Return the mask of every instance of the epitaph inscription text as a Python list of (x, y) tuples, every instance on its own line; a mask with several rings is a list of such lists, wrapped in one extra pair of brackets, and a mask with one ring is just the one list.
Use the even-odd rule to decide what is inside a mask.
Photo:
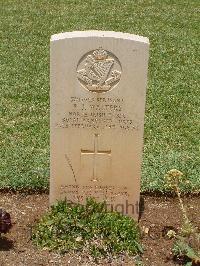
[(114, 202), (119, 196), (125, 198), (123, 199), (128, 199), (129, 195), (127, 187), (108, 186), (102, 185), (72, 185), (68, 184), (70, 185), (65, 185), (61, 186), (61, 190), (60, 193), (68, 195), (71, 200), (75, 202), (81, 202), (85, 200), (86, 198), (93, 197), (94, 197), (95, 194), (95, 199), (101, 199), (106, 200), (110, 202)]

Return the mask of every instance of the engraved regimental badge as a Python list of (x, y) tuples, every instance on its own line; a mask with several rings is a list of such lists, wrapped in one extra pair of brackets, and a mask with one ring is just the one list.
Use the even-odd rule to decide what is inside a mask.
[(77, 71), (77, 75), (78, 79), (83, 87), (92, 92), (97, 92), (99, 93), (108, 91), (114, 87), (120, 81), (121, 75), (121, 66), (119, 60), (112, 53), (102, 49), (103, 48), (99, 48), (99, 49), (92, 51), (88, 53), (82, 57), (78, 64)]

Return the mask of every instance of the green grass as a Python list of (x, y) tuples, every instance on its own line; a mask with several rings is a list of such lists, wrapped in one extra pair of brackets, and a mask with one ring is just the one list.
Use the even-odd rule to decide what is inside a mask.
[(120, 254), (124, 253), (131, 255), (135, 255), (142, 252), (141, 246), (139, 243), (139, 236), (140, 238), (139, 228), (136, 221), (131, 218), (115, 212), (106, 212), (106, 204), (102, 203), (97, 203), (92, 199), (88, 199), (85, 206), (78, 204), (67, 203), (64, 201), (58, 202), (56, 206), (52, 206), (51, 211), (42, 218), (34, 227), (32, 238), (36, 245), (43, 248), (48, 248), (51, 250), (58, 250), (62, 252), (72, 251), (84, 251), (84, 253), (90, 254), (95, 257)]
[(128, 32), (149, 37), (151, 45), (149, 68), (148, 89), (145, 123), (145, 141), (143, 167), (142, 186), (142, 191), (163, 191), (163, 175), (172, 168), (176, 168), (183, 172), (191, 182), (183, 189), (187, 191), (200, 191), (199, 171), (200, 167), (200, 146), (199, 139), (200, 125), (199, 121), (200, 105), (200, 100), (198, 88), (198, 80), (199, 68), (197, 68), (198, 52), (199, 0), (157, 0), (153, 1), (113, 0), (92, 1), (70, 0), (51, 1), (43, 0), (28, 1), (12, 0), (0, 0), (0, 82), (1, 86), (0, 95), (0, 188), (47, 188), (49, 173), (49, 39), (52, 34), (66, 31), (95, 29)]

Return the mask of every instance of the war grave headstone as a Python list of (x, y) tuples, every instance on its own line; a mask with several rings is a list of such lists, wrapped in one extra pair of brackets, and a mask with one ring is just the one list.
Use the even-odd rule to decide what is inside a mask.
[(51, 113), (51, 138), (50, 142), (51, 156), (50, 195), (50, 203), (54, 204), (58, 200), (66, 198), (68, 201), (84, 203), (86, 199), (92, 197), (99, 201), (105, 201), (109, 209), (121, 212), (137, 219), (139, 206), (141, 169), (143, 142), (144, 119), (148, 61), (149, 42), (147, 38), (135, 35), (124, 33), (96, 31), (86, 31), (84, 32), (69, 32), (57, 34), (51, 37), (50, 73), (51, 93), (50, 97)]

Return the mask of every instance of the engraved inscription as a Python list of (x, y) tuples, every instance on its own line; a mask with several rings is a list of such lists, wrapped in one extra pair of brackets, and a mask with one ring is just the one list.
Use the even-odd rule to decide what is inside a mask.
[(81, 155), (92, 155), (93, 157), (92, 164), (93, 162), (93, 167), (91, 181), (96, 182), (100, 180), (101, 178), (102, 177), (98, 177), (97, 172), (97, 162), (99, 155), (106, 155), (110, 157), (111, 155), (111, 150), (100, 150), (98, 146), (98, 138), (99, 134), (95, 134), (94, 137), (94, 146), (93, 150), (89, 150), (81, 149)]
[(138, 120), (136, 114), (134, 119), (129, 117), (126, 113), (125, 109), (124, 98), (94, 97), (85, 98), (79, 97), (71, 97), (70, 102), (66, 103), (70, 105), (70, 109), (64, 116), (60, 122), (56, 124), (56, 128), (73, 128), (94, 129), (98, 130), (99, 129), (119, 129), (127, 131), (138, 130), (139, 126)]
[(101, 48), (90, 52), (84, 56), (80, 61), (77, 68), (77, 75), (78, 79), (83, 87), (92, 92), (100, 93), (108, 91), (116, 85), (119, 81), (121, 77), (121, 67), (118, 59), (110, 52), (106, 51)]
[[(113, 203), (117, 201), (120, 198), (125, 200), (129, 198), (128, 188), (126, 186), (122, 187), (106, 185), (75, 185), (70, 184), (66, 185), (62, 185), (60, 189), (61, 194), (65, 196), (68, 195), (69, 198), (74, 202), (82, 202), (88, 198), (93, 197), (97, 200), (105, 200), (106, 202)], [(77, 194), (77, 191), (81, 192), (79, 193), (81, 194)]]

